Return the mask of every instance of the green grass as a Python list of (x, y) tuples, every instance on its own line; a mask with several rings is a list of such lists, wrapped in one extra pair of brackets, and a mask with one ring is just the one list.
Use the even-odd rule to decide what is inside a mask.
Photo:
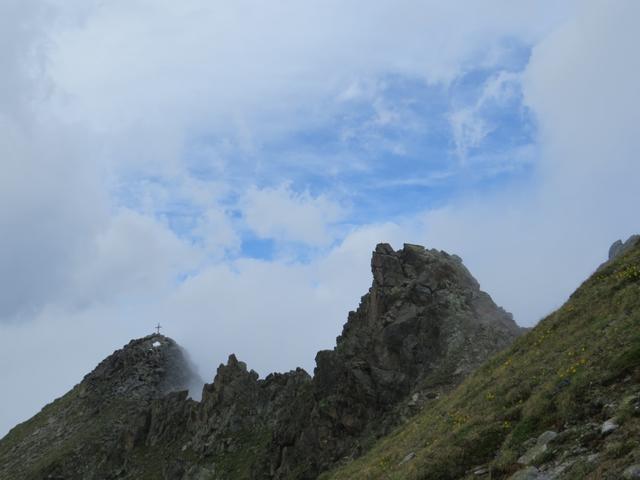
[[(0, 457), (8, 462), (0, 468), (0, 473), (9, 466), (9, 462), (12, 461), (11, 467), (13, 472), (17, 472), (24, 478), (43, 478), (39, 473), (45, 469), (58, 464), (72, 453), (75, 443), (75, 439), (62, 441), (56, 450), (48, 449), (42, 452), (37, 443), (30, 444), (32, 434), (38, 430), (48, 428), (48, 418), (56, 417), (62, 412), (66, 411), (76, 400), (78, 396), (78, 390), (74, 388), (64, 396), (49, 404), (37, 415), (13, 428), (0, 444)], [(14, 447), (22, 447), (27, 444), (30, 450), (39, 454), (36, 461), (32, 463), (26, 463), (17, 458), (13, 458), (11, 452)]]
[[(72, 470), (78, 473), (78, 478), (84, 477), (82, 471), (87, 458), (105, 458), (111, 453), (107, 450), (111, 444), (103, 444), (102, 439), (114, 433), (114, 425), (121, 423), (127, 412), (135, 408), (136, 402), (121, 401), (113, 402), (102, 406), (100, 415), (93, 415), (90, 408), (79, 396), (79, 389), (76, 387), (64, 396), (44, 407), (42, 411), (27, 421), (15, 427), (0, 443), (0, 463), (0, 478), (11, 474), (11, 478), (32, 479), (41, 479), (53, 474), (56, 479), (58, 471), (67, 471), (65, 464), (73, 465)], [(160, 469), (166, 456), (166, 452), (149, 449), (148, 456), (144, 447), (134, 453), (144, 466), (145, 476), (139, 478), (160, 478)], [(51, 432), (57, 428), (63, 428), (63, 434), (59, 437)], [(20, 455), (11, 455), (14, 447), (19, 449)], [(47, 431), (41, 439), (37, 433), (41, 430)], [(56, 423), (48, 425), (54, 418)]]
[[(640, 427), (637, 412), (630, 407), (629, 390), (637, 389), (640, 378), (640, 245), (597, 272), (583, 284), (559, 310), (547, 317), (505, 351), (492, 358), (455, 390), (431, 405), (411, 421), (381, 441), (365, 456), (320, 478), (325, 479), (463, 479), (474, 466), (488, 464), (492, 470), (492, 478), (503, 478), (519, 468), (515, 462), (524, 449), (524, 442), (546, 430), (568, 431), (590, 422), (601, 422), (609, 414), (602, 409), (605, 403), (620, 404), (618, 411), (611, 413), (625, 422), (612, 439), (593, 438), (588, 447), (605, 452), (599, 463), (574, 465), (575, 473), (567, 473), (568, 478), (616, 478), (623, 461), (640, 460), (638, 442)], [(401, 460), (410, 452), (416, 453), (415, 459), (401, 464)], [(576, 441), (567, 434), (567, 441)]]

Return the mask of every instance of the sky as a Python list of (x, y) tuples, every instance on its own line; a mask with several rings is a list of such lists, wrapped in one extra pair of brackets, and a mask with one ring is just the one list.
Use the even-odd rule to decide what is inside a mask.
[(0, 435), (70, 389), (103, 358), (133, 338), (151, 334), (156, 324), (187, 349), (205, 381), (211, 381), (217, 365), (233, 353), (262, 375), (301, 366), (312, 373), (316, 351), (333, 347), (348, 314), (371, 285), (370, 254), (377, 243), (415, 243), (459, 254), (486, 291), (522, 325), (531, 326), (559, 306), (606, 257), (610, 243), (640, 231), (637, 207), (640, 196), (640, 55), (640, 3), (633, 0), (536, 1), (334, 0), (219, 1), (205, 0), (1, 0), (0, 5), (0, 381)]

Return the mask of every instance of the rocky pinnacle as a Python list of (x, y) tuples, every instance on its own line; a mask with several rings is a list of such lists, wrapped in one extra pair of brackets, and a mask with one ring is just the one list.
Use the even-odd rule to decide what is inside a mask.
[(187, 386), (194, 375), (181, 348), (170, 338), (157, 334), (133, 341), (104, 360), (71, 391), (0, 441), (0, 478), (130, 479), (139, 478), (194, 479), (313, 479), (338, 462), (361, 455), (379, 438), (456, 385), (491, 355), (507, 346), (522, 332), (510, 315), (494, 303), (464, 266), (460, 257), (410, 244), (395, 252), (388, 244), (378, 244), (371, 259), (372, 284), (356, 311), (350, 312), (334, 349), (318, 352), (313, 377), (301, 369), (261, 378), (233, 355), (219, 367), (213, 382), (204, 386), (200, 403), (188, 398)]

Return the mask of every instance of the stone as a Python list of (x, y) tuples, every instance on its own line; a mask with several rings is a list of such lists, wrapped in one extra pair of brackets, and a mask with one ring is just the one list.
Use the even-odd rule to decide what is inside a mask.
[(628, 251), (632, 249), (640, 240), (640, 235), (636, 234), (631, 236), (624, 242), (620, 240), (615, 241), (611, 246), (609, 250), (608, 256), (608, 260), (600, 265), (597, 269), (600, 269), (608, 265), (612, 262), (618, 257), (624, 254)]
[(629, 237), (624, 243), (620, 240), (618, 240), (612, 244), (610, 248), (608, 257), (610, 261), (621, 255), (625, 253), (633, 247), (640, 239), (640, 235), (635, 234)]
[(601, 428), (601, 432), (603, 435), (607, 435), (613, 432), (619, 428), (619, 426), (614, 418), (606, 420), (602, 425)]
[(547, 469), (543, 475), (547, 476), (545, 477), (551, 479), (562, 478), (563, 473), (569, 469), (570, 467), (574, 465), (575, 461), (573, 460), (569, 460), (556, 465), (548, 470)]
[(612, 260), (618, 255), (621, 250), (623, 246), (623, 242), (619, 239), (612, 244), (609, 249), (608, 256), (608, 260)]
[(537, 445), (526, 451), (523, 455), (518, 458), (517, 463), (524, 465), (529, 465), (535, 462), (535, 460), (541, 456), (541, 455), (547, 451), (547, 444)]
[(411, 452), (405, 456), (399, 463), (399, 465), (402, 465), (414, 459), (416, 455), (415, 452)]
[(625, 480), (629, 480), (640, 479), (640, 464), (636, 464), (628, 467), (624, 470), (623, 475), (622, 475)]
[(545, 445), (549, 443), (553, 440), (558, 436), (558, 433), (554, 431), (544, 431), (537, 439), (537, 444), (540, 445)]
[(548, 450), (548, 444), (558, 436), (557, 432), (551, 431), (546, 431), (537, 438), (535, 445), (529, 448), (517, 461), (519, 463), (525, 465), (529, 465), (533, 463), (543, 454)]
[(537, 468), (533, 467), (527, 467), (521, 470), (520, 470), (511, 476), (508, 480), (550, 480), (548, 476), (540, 472)]

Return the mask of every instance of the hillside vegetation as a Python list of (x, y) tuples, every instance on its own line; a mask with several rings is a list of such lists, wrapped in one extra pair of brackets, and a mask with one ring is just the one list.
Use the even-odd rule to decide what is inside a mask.
[(640, 467), (635, 471), (633, 465), (640, 463), (640, 242), (631, 249), (603, 266), (586, 281), (559, 310), (545, 318), (532, 330), (515, 341), (510, 347), (487, 362), (451, 393), (438, 399), (409, 422), (382, 440), (364, 456), (322, 476), (322, 480), (389, 479), (529, 478), (604, 479), (640, 478)]

